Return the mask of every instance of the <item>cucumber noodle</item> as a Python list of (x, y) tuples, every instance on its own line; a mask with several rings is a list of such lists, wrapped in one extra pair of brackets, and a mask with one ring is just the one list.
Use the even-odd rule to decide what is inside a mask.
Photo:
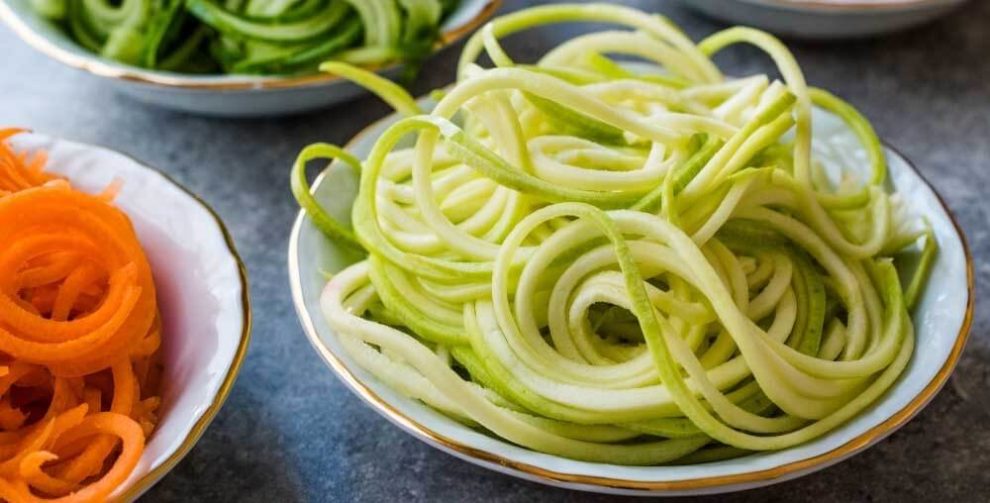
[[(365, 161), (324, 143), (305, 148), (294, 166), (293, 191), (327, 237), (366, 251), (368, 257), (331, 278), (320, 300), (324, 314), (350, 356), (384, 383), (464, 423), (533, 450), (586, 461), (636, 465), (701, 462), (801, 444), (829, 432), (870, 405), (890, 387), (908, 363), (915, 343), (909, 310), (918, 297), (936, 249), (928, 226), (883, 189), (886, 172), (883, 150), (870, 124), (854, 108), (824, 91), (808, 87), (792, 55), (770, 34), (732, 27), (695, 44), (664, 18), (624, 7), (592, 4), (535, 7), (496, 19), (470, 38), (459, 61), (458, 78), (427, 115), (406, 92), (377, 76), (334, 62), (323, 67), (376, 91), (405, 116), (382, 133)], [(831, 173), (811, 156), (812, 105), (843, 118), (868, 154), (866, 175)], [(333, 220), (309, 192), (304, 167), (313, 159), (338, 159), (361, 173), (351, 226)], [(535, 66), (513, 62), (498, 39), (535, 26), (572, 21), (604, 22), (633, 29), (601, 31), (572, 38), (545, 54)], [(730, 45), (756, 45), (773, 59), (786, 83), (761, 75), (726, 79), (709, 58)], [(646, 60), (651, 69), (617, 63), (616, 56)], [(475, 62), (484, 52), (495, 66), (485, 70)]]
[(441, 22), (456, 6), (457, 0), (29, 0), (37, 13), (60, 24), (77, 43), (94, 53), (126, 64), (174, 72), (193, 73), (277, 74), (314, 73), (322, 60), (331, 59), (372, 66), (396, 62), (412, 63), (411, 69), (433, 50)]

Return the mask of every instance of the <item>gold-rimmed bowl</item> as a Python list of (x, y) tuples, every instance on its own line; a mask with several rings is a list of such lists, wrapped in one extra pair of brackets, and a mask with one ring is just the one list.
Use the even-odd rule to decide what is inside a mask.
[[(122, 64), (99, 56), (78, 45), (62, 29), (38, 15), (31, 6), (31, 0), (0, 0), (0, 19), (24, 41), (46, 56), (103, 80), (120, 92), (144, 102), (184, 112), (221, 117), (253, 117), (283, 115), (311, 111), (350, 100), (365, 93), (362, 89), (339, 77), (323, 74), (296, 76), (196, 75), (150, 70)], [(461, 0), (456, 8), (443, 22), (436, 52), (453, 44), (488, 20), (500, 6), (502, 0)], [(399, 74), (399, 66), (393, 65), (378, 69), (381, 73), (393, 77)]]
[(919, 25), (944, 15), (963, 4), (967, 0), (681, 0), (682, 4), (711, 16), (731, 23), (748, 25), (790, 37), (810, 39), (836, 39), (866, 37), (898, 31)]
[(140, 461), (125, 483), (115, 491), (113, 500), (135, 500), (165, 475), (189, 452), (208, 426), (229, 394), (247, 350), (250, 335), (251, 317), (246, 270), (221, 219), (205, 202), (160, 172), (128, 156), (105, 148), (32, 134), (16, 135), (11, 141), (18, 150), (46, 150), (49, 156), (47, 171), (67, 177), (76, 188), (96, 194), (116, 179), (123, 183), (114, 203), (130, 218), (152, 268), (162, 320), (163, 336), (161, 349), (164, 374), (159, 422), (147, 441)]
[[(607, 493), (666, 496), (728, 492), (772, 484), (820, 470), (860, 452), (888, 436), (917, 414), (946, 383), (966, 343), (973, 315), (974, 278), (972, 260), (963, 235), (945, 204), (907, 159), (891, 148), (886, 148), (891, 189), (901, 193), (908, 210), (930, 221), (940, 248), (929, 284), (913, 316), (918, 344), (907, 369), (889, 391), (867, 410), (824, 436), (790, 449), (753, 454), (730, 460), (683, 466), (634, 467), (577, 461), (531, 451), (479, 432), (389, 388), (353, 361), (323, 317), (319, 299), (330, 274), (359, 259), (345, 247), (326, 238), (303, 212), (299, 213), (292, 230), (288, 252), (288, 264), (292, 296), (305, 334), (329, 367), (357, 396), (395, 425), (436, 448), (483, 467), (533, 481), (561, 487)], [(868, 165), (864, 150), (842, 121), (829, 114), (816, 109), (814, 143), (816, 158), (828, 162)], [(314, 183), (314, 195), (338, 221), (349, 221), (350, 207), (358, 189), (354, 173), (343, 165), (331, 165)], [(360, 158), (366, 157), (378, 136), (399, 118), (393, 115), (363, 130), (346, 148)]]

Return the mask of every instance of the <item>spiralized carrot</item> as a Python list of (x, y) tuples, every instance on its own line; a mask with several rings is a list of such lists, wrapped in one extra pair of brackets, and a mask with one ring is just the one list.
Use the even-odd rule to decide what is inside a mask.
[(127, 216), (112, 204), (123, 183), (116, 179), (101, 194), (91, 195), (74, 189), (68, 181), (43, 171), (47, 157), (44, 152), (17, 152), (5, 141), (24, 130), (0, 127), (0, 244), (0, 336), (0, 499), (12, 502), (85, 502), (106, 500), (134, 469), (157, 422), (161, 376), (161, 325), (150, 267)]
[[(58, 178), (42, 171), (48, 156), (42, 152), (36, 152), (29, 155), (25, 153), (18, 154), (8, 147), (0, 148), (0, 192), (12, 192), (41, 185)], [(24, 131), (23, 129), (13, 128), (1, 128), (0, 133), (0, 144), (8, 138)]]

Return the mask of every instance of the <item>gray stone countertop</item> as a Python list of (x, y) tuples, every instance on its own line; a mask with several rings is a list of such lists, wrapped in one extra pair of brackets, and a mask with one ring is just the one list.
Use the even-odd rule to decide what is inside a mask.
[[(368, 97), (329, 110), (295, 117), (234, 121), (195, 117), (150, 107), (115, 94), (100, 81), (60, 65), (25, 46), (6, 27), (0, 27), (0, 124), (24, 125), (45, 133), (116, 148), (162, 169), (210, 202), (230, 228), (249, 269), (255, 321), (252, 345), (233, 392), (210, 428), (185, 460), (144, 497), (149, 501), (600, 501), (606, 497), (550, 488), (484, 470), (433, 449), (392, 426), (347, 391), (312, 350), (299, 327), (290, 299), (285, 262), (288, 233), (297, 209), (288, 189), (288, 167), (301, 147), (318, 140), (342, 144), (366, 125), (388, 113), (386, 106)], [(936, 23), (909, 32), (871, 40), (837, 43), (789, 42), (811, 83), (828, 89), (856, 104), (872, 121), (883, 138), (907, 155), (945, 198), (966, 231), (976, 262), (978, 297), (973, 335), (950, 384), (918, 417), (888, 439), (860, 455), (815, 474), (767, 488), (715, 498), (711, 501), (987, 501), (990, 484), (990, 307), (984, 290), (990, 271), (990, 2), (977, 0)], [(666, 13), (696, 39), (723, 27), (661, 0), (635, 2), (637, 6)], [(552, 28), (513, 37), (507, 45), (513, 54), (535, 54), (574, 30)], [(458, 50), (451, 49), (430, 60), (415, 90), (422, 92), (449, 82)], [(735, 49), (717, 61), (729, 74), (771, 70), (769, 60), (752, 50)], [(502, 11), (520, 8), (527, 2), (509, 0)]]

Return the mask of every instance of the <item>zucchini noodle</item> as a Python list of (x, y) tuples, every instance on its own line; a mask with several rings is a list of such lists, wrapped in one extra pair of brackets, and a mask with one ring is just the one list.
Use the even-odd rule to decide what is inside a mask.
[[(366, 258), (331, 277), (320, 300), (325, 317), (351, 358), (386, 384), (463, 423), (529, 449), (580, 460), (631, 465), (704, 462), (799, 445), (829, 432), (873, 404), (896, 380), (912, 356), (914, 337), (910, 314), (937, 249), (931, 230), (885, 190), (886, 168), (882, 146), (869, 122), (847, 103), (825, 91), (808, 87), (792, 54), (773, 36), (743, 27), (719, 32), (696, 44), (663, 17), (609, 4), (539, 6), (493, 20), (469, 40), (460, 59), (457, 82), (441, 93), (431, 111), (423, 111), (402, 89), (340, 62), (323, 67), (376, 91), (404, 116), (383, 132), (364, 161), (323, 143), (304, 149), (293, 171), (293, 191), (319, 228), (335, 241), (367, 251)], [(304, 167), (313, 159), (340, 160), (361, 172), (350, 225), (334, 221), (309, 192)], [(826, 166), (812, 155), (812, 107), (840, 117), (863, 145), (867, 164), (857, 171)], [(609, 23), (619, 28), (576, 36), (543, 55), (535, 64), (517, 63), (500, 45), (501, 37), (543, 25), (572, 21)], [(784, 81), (761, 75), (727, 79), (709, 58), (735, 44), (751, 44), (770, 55)]]

